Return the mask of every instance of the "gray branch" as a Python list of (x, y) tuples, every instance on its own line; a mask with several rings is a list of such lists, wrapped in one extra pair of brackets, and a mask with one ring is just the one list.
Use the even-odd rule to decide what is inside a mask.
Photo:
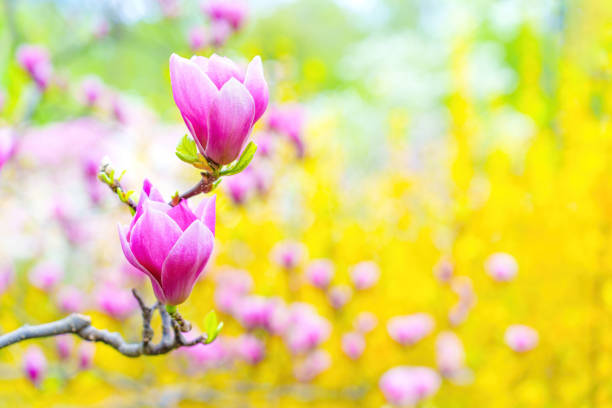
[[(200, 336), (190, 341), (186, 341), (180, 330), (179, 324), (171, 318), (163, 305), (158, 302), (152, 307), (147, 307), (138, 294), (133, 290), (142, 312), (143, 322), (142, 341), (135, 343), (126, 342), (121, 334), (103, 329), (98, 329), (91, 325), (91, 317), (80, 314), (72, 314), (58, 321), (33, 326), (25, 325), (13, 331), (0, 336), (0, 349), (25, 340), (39, 338), (52, 337), (64, 334), (74, 334), (87, 341), (100, 342), (108, 345), (127, 357), (138, 357), (142, 355), (158, 355), (165, 354), (183, 346), (188, 347), (205, 342), (206, 336)], [(154, 333), (150, 323), (155, 309), (159, 311), (162, 322), (162, 337), (159, 343), (155, 344), (151, 343)]]

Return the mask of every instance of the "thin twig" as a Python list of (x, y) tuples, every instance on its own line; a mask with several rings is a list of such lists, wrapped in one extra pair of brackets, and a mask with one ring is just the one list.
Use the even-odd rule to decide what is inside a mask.
[(185, 200), (200, 194), (205, 194), (210, 192), (213, 188), (214, 182), (218, 179), (215, 175), (208, 172), (202, 172), (201, 174), (202, 178), (198, 183), (187, 191), (179, 195), (173, 197), (169, 204), (169, 205), (174, 206), (178, 205), (182, 199), (186, 199)]
[[(166, 354), (178, 348), (192, 346), (205, 342), (205, 337), (201, 336), (187, 342), (182, 335), (176, 335), (176, 330), (172, 319), (162, 304), (158, 302), (152, 307), (147, 307), (135, 290), (132, 290), (139, 304), (143, 318), (143, 326), (142, 341), (137, 343), (127, 343), (119, 333), (93, 327), (90, 317), (82, 314), (72, 314), (57, 321), (33, 326), (25, 325), (13, 331), (0, 336), (0, 349), (25, 340), (37, 338), (52, 337), (64, 334), (74, 334), (87, 341), (100, 342), (107, 344), (125, 356), (130, 357), (137, 357), (143, 355), (157, 355)], [(150, 324), (152, 313), (156, 309), (160, 312), (162, 323), (162, 338), (158, 344), (150, 344), (154, 334)]]

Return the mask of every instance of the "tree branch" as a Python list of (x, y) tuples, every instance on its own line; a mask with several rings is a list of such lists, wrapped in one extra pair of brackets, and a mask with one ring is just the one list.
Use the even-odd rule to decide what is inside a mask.
[(181, 200), (190, 198), (203, 193), (205, 194), (210, 192), (213, 188), (214, 184), (218, 177), (208, 172), (202, 172), (201, 174), (202, 178), (198, 183), (187, 191), (179, 195), (174, 196), (168, 205), (174, 206), (178, 205)]
[[(200, 336), (190, 341), (186, 341), (179, 328), (161, 303), (157, 302), (153, 307), (147, 307), (137, 292), (133, 290), (132, 292), (137, 300), (142, 311), (143, 323), (142, 341), (137, 343), (126, 342), (120, 334), (103, 329), (98, 329), (91, 325), (91, 317), (80, 314), (72, 314), (62, 319), (52, 322), (33, 326), (25, 325), (13, 331), (0, 336), (0, 349), (25, 340), (37, 338), (52, 337), (64, 334), (74, 334), (87, 341), (101, 342), (110, 346), (126, 357), (138, 357), (142, 355), (159, 355), (168, 353), (183, 346), (188, 347), (205, 342), (206, 336)], [(158, 344), (151, 344), (154, 332), (150, 324), (153, 312), (158, 309), (162, 320), (162, 338)]]

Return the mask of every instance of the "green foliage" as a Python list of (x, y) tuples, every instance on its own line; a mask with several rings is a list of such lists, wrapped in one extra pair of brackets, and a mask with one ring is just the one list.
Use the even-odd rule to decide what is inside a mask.
[(195, 143), (192, 138), (185, 134), (179, 143), (176, 148), (176, 154), (179, 159), (187, 163), (191, 164), (195, 163), (199, 160), (197, 147)]
[(207, 336), (205, 344), (209, 344), (216, 339), (223, 327), (223, 322), (218, 322), (216, 314), (214, 310), (210, 310), (206, 315), (204, 321), (204, 329)]
[(219, 172), (220, 176), (225, 176), (237, 174), (244, 170), (249, 165), (253, 158), (257, 150), (257, 145), (251, 140), (244, 150), (241, 156), (235, 161)]

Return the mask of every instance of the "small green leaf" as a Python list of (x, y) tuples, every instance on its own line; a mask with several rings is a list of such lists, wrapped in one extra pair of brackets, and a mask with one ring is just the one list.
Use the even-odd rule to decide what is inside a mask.
[(190, 164), (194, 163), (198, 161), (198, 152), (197, 147), (194, 141), (186, 133), (179, 143), (176, 148), (176, 154), (179, 159)]
[(216, 314), (214, 310), (211, 310), (205, 317), (204, 322), (204, 326), (207, 337), (206, 340), (206, 344), (208, 344), (215, 340), (223, 326), (223, 322), (218, 322)]
[(244, 170), (248, 166), (252, 160), (257, 150), (257, 145), (251, 140), (248, 145), (247, 145), (239, 159), (234, 162), (224, 169), (219, 173), (221, 176), (225, 176), (237, 174)]

